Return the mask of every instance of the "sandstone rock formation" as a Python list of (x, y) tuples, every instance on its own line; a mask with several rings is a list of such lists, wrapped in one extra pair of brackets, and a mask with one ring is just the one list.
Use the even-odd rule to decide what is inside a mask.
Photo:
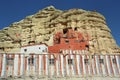
[(48, 6), (50, 7), (45, 8), (42, 10), (33, 15), (28, 16), (24, 19), (18, 22), (16, 22), (7, 27), (2, 30), (0, 30), (0, 52), (18, 52), (20, 51), (20, 47), (31, 43), (39, 44), (40, 42), (45, 43), (49, 45), (52, 45), (53, 40), (53, 36), (57, 31), (61, 31), (63, 29), (67, 27), (77, 27), (80, 32), (85, 36), (89, 36), (89, 52), (92, 53), (110, 53), (108, 54), (115, 53), (120, 53), (120, 49), (117, 45), (111, 34), (111, 30), (108, 27), (105, 20), (104, 16), (99, 13), (95, 11), (88, 11), (80, 9), (72, 9), (64, 11), (59, 10), (54, 8), (53, 6)]

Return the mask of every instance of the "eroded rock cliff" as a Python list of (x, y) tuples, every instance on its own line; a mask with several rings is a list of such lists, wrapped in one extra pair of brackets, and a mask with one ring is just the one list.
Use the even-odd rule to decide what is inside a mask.
[(64, 11), (56, 9), (52, 6), (48, 6), (50, 7), (45, 8), (42, 10), (33, 15), (28, 16), (24, 19), (18, 22), (16, 22), (7, 27), (2, 30), (0, 30), (0, 52), (18, 52), (20, 51), (20, 47), (29, 44), (30, 42), (34, 42), (35, 44), (44, 43), (48, 44), (49, 45), (53, 45), (53, 35), (58, 31), (60, 31), (67, 27), (77, 27), (80, 32), (84, 34), (84, 36), (88, 35), (89, 37), (89, 52), (92, 53), (120, 53), (120, 50), (116, 43), (111, 34), (111, 30), (108, 27), (105, 20), (104, 16), (99, 13), (95, 11), (88, 11), (80, 9), (72, 9)]

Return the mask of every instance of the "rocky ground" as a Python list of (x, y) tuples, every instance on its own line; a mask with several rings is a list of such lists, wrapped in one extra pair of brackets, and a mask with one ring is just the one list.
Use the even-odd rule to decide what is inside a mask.
[(120, 80), (120, 77), (78, 77), (72, 78), (73, 77), (68, 77), (62, 78), (64, 77), (60, 78), (33, 78), (28, 77), (24, 78), (14, 78), (0, 79), (1, 80)]

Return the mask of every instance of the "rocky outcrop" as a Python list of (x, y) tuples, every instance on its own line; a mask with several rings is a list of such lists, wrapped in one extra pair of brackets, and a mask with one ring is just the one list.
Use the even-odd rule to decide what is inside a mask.
[(53, 45), (53, 35), (58, 31), (60, 31), (67, 27), (77, 27), (80, 32), (85, 36), (89, 36), (89, 52), (92, 53), (120, 53), (120, 49), (117, 45), (111, 34), (111, 30), (108, 27), (105, 20), (104, 16), (99, 13), (95, 11), (88, 11), (80, 9), (72, 9), (64, 11), (59, 10), (54, 8), (53, 6), (48, 6), (50, 7), (45, 8), (42, 10), (33, 15), (28, 16), (24, 19), (18, 22), (16, 22), (7, 27), (0, 31), (0, 51), (3, 52), (3, 51), (10, 52), (18, 52), (20, 51), (20, 47), (31, 43), (32, 42), (36, 43), (34, 44), (42, 43), (40, 42), (45, 43), (49, 45)]

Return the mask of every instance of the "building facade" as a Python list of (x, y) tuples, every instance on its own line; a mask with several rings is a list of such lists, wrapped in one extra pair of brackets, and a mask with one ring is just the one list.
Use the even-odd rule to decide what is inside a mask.
[(22, 46), (21, 48), (21, 52), (20, 53), (30, 54), (34, 53), (37, 54), (41, 54), (47, 52), (48, 52), (48, 46), (45, 44), (33, 44), (31, 45)]
[(62, 77), (73, 76), (71, 77), (80, 76), (105, 76), (120, 77), (120, 55), (116, 54), (112, 55), (88, 55), (85, 51), (80, 54), (72, 54), (74, 53), (69, 54), (65, 53), (67, 54), (30, 54), (26, 56), (25, 54), (0, 54), (0, 76), (2, 77), (6, 77), (10, 76), (15, 77), (32, 76), (40, 77), (41, 76), (47, 76)]

